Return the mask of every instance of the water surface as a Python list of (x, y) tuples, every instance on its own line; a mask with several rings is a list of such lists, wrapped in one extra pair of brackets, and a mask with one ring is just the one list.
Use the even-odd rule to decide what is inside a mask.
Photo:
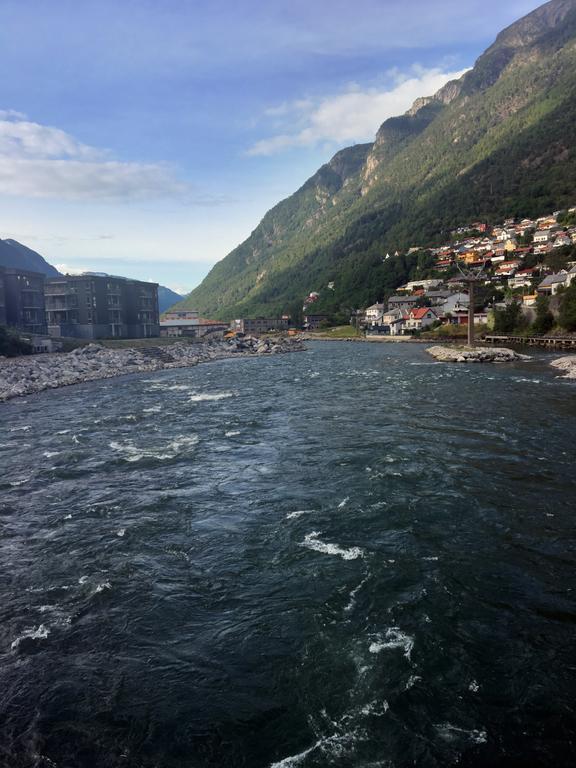
[(0, 765), (70, 768), (338, 767), (573, 766), (575, 737), (575, 480), (576, 385), (557, 378), (543, 358), (507, 366), (447, 365), (430, 360), (420, 345), (314, 343), (305, 354), (222, 361), (203, 366), (91, 383), (0, 405)]

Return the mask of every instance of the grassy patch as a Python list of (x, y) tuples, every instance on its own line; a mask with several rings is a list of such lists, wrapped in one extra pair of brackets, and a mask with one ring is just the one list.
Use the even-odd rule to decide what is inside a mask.
[(344, 325), (331, 328), (324, 329), (317, 331), (311, 331), (310, 334), (317, 336), (320, 338), (333, 338), (337, 339), (358, 338), (363, 337), (363, 333), (359, 331), (354, 327), (349, 325)]

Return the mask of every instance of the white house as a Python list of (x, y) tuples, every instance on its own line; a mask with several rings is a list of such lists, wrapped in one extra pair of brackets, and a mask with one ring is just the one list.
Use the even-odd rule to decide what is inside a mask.
[(544, 244), (549, 242), (551, 238), (551, 234), (550, 230), (538, 230), (534, 235), (533, 242), (536, 244)]
[(386, 307), (381, 303), (377, 303), (372, 305), (366, 309), (364, 315), (366, 323), (370, 325), (377, 325), (381, 323), (382, 316)]
[(434, 309), (427, 307), (422, 307), (420, 308), (412, 309), (409, 313), (405, 325), (405, 330), (411, 332), (421, 330), (434, 324), (439, 318)]

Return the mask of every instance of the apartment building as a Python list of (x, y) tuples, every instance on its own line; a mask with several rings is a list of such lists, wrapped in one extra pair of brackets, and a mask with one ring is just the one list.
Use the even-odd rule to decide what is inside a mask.
[(45, 287), (46, 314), (49, 333), (54, 336), (90, 339), (107, 338), (146, 338), (159, 336), (158, 284), (112, 276), (86, 273), (78, 276), (67, 275), (47, 279)]
[(46, 325), (44, 292), (44, 283), (45, 279), (44, 274), (7, 267), (0, 267), (0, 324), (10, 326), (31, 334), (46, 334), (47, 330)]

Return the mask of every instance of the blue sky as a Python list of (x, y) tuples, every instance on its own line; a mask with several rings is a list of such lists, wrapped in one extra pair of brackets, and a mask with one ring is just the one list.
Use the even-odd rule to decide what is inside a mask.
[(271, 206), (294, 191), (340, 147), (370, 140), (383, 120), (408, 108), (416, 96), (430, 95), (447, 80), (466, 69), (493, 40), (499, 30), (541, 4), (532, 0), (402, 0), (243, 0), (20, 0), (1, 0), (0, 15), (0, 237), (19, 239), (64, 269), (104, 271), (157, 281), (183, 291), (196, 286), (214, 264), (247, 236)]

